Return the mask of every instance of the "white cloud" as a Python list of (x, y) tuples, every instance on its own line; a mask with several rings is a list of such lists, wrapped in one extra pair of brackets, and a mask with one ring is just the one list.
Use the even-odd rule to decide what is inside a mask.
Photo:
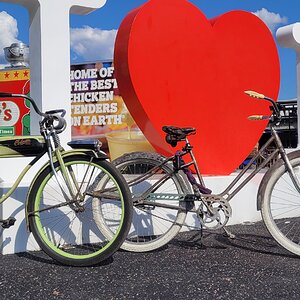
[(113, 55), (114, 44), (117, 32), (117, 30), (102, 30), (98, 28), (92, 28), (88, 26), (84, 26), (83, 28), (72, 28), (70, 33), (71, 37), (71, 50), (78, 56), (83, 58), (84, 60), (89, 61), (97, 60), (112, 59)]
[(288, 18), (284, 16), (280, 16), (280, 14), (271, 12), (264, 8), (253, 13), (257, 16), (266, 24), (272, 33), (274, 33), (277, 28), (281, 25), (285, 24), (288, 22)]
[(5, 61), (4, 58), (4, 53), (3, 48), (9, 46), (13, 43), (18, 41), (17, 37), (18, 35), (18, 31), (17, 20), (7, 13), (8, 12), (3, 11), (1, 12), (0, 13), (0, 59), (3, 63)]

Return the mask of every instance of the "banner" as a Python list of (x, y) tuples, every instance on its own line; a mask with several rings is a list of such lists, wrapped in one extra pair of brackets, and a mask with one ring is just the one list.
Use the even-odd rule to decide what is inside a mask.
[(119, 92), (117, 82), (114, 76), (114, 69), (112, 61), (106, 62), (96, 62), (85, 64), (72, 65), (70, 74), (71, 84), (71, 95), (72, 139), (83, 139), (98, 138), (103, 144), (103, 150), (108, 149), (108, 145), (107, 140), (114, 138), (133, 139), (136, 135), (137, 127), (124, 102)]
[[(112, 61), (105, 62), (96, 62), (72, 65), (70, 72), (71, 106), (71, 127), (72, 139), (89, 139), (94, 138), (99, 139), (102, 143), (102, 150), (108, 153), (113, 160), (124, 153), (136, 151), (152, 151), (154, 150), (137, 126), (126, 106), (119, 92), (118, 85), (114, 75), (114, 67)], [(0, 136), (26, 135), (30, 134), (30, 125), (29, 104), (21, 98), (11, 98), (7, 99), (0, 99)], [(28, 94), (30, 90), (30, 74), (29, 69), (11, 69), (5, 69), (0, 71), (0, 91), (5, 92)]]

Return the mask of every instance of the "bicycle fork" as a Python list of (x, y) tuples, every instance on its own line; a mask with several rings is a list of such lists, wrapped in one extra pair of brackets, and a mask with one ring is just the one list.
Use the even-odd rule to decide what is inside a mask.
[(288, 171), (290, 177), (294, 185), (299, 194), (300, 192), (300, 183), (297, 177), (291, 164), (287, 154), (278, 135), (278, 133), (272, 128), (271, 127), (272, 133), (272, 134), (275, 138), (275, 141), (276, 143), (282, 158)]
[[(55, 155), (60, 167), (61, 173), (62, 178), (65, 183), (66, 187), (62, 185), (56, 170), (54, 166), (53, 159), (50, 150), (49, 153), (49, 157), (50, 165), (54, 175), (56, 182), (57, 182), (65, 200), (71, 204), (77, 206), (73, 208), (76, 210), (80, 210), (80, 205), (77, 203), (83, 201), (85, 195), (80, 192), (85, 181), (85, 179), (89, 171), (89, 167), (85, 172), (81, 184), (79, 185), (76, 179), (72, 166), (68, 167), (64, 164), (63, 158), (59, 149), (55, 149)], [(90, 179), (91, 181), (92, 176), (91, 174)], [(92, 173), (95, 171), (93, 169)], [(88, 187), (90, 182), (88, 182)], [(67, 191), (65, 190), (67, 187)]]

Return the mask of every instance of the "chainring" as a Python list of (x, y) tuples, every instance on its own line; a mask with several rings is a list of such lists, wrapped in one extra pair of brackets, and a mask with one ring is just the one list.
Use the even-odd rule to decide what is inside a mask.
[(232, 214), (232, 210), (230, 205), (228, 201), (224, 198), (220, 196), (214, 195), (208, 195), (201, 201), (203, 201), (200, 205), (197, 210), (197, 216), (204, 229), (210, 229), (215, 230), (224, 227), (227, 223)]

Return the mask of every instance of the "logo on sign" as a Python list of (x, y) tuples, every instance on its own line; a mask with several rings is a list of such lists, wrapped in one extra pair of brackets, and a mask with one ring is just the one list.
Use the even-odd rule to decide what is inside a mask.
[(0, 101), (0, 126), (14, 126), (17, 122), (20, 116), (20, 110), (16, 103), (15, 103), (11, 101)]

